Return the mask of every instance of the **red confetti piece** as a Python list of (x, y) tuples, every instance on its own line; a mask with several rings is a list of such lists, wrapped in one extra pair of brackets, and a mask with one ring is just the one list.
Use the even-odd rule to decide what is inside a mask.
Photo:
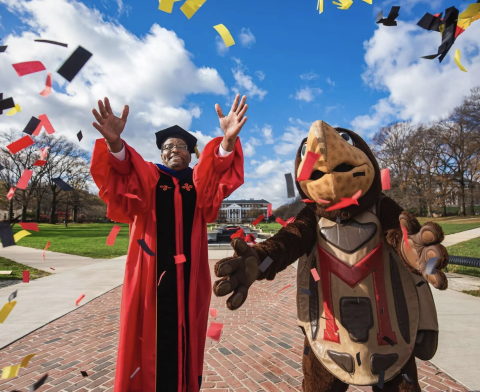
[(184, 254), (179, 254), (181, 255), (176, 255), (174, 256), (175, 262), (175, 264), (180, 264), (186, 262), (186, 258)]
[(230, 238), (233, 239), (238, 237), (244, 240), (245, 240), (245, 237), (246, 239), (244, 231), (241, 227), (238, 231), (233, 234)]
[(30, 135), (26, 135), (20, 139), (8, 145), (7, 146), (7, 147), (12, 154), (15, 154), (24, 149), (34, 144), (34, 142)]
[(297, 177), (297, 181), (305, 181), (310, 179), (311, 173), (315, 164), (319, 159), (321, 155), (315, 153), (311, 151), (308, 151), (305, 159), (303, 163), (302, 169), (298, 178)]
[(52, 77), (50, 72), (48, 72), (45, 86), (44, 90), (41, 92), (39, 94), (45, 97), (48, 97), (50, 94), (52, 90)]
[(277, 217), (276, 220), (276, 222), (280, 224), (284, 227), (288, 226), (287, 225), (287, 224), (284, 220), (279, 217)]
[(22, 275), (23, 279), (23, 283), (29, 283), (30, 277), (30, 272), (28, 270), (24, 270), (26, 271), (23, 271)]
[(165, 270), (161, 275), (159, 279), (157, 287), (158, 286), (159, 286), (162, 279), (162, 278), (166, 272)]
[(33, 171), (26, 169), (25, 169), (22, 174), (22, 175), (17, 184), (16, 187), (20, 189), (25, 190), (33, 174)]
[(216, 341), (218, 341), (220, 340), (220, 336), (223, 328), (223, 324), (222, 323), (218, 323), (212, 322), (208, 328), (206, 336)]
[(279, 293), (288, 288), (291, 287), (291, 284), (290, 284), (286, 286), (277, 292), (275, 295), (279, 294)]
[(125, 196), (131, 199), (136, 199), (140, 201), (142, 201), (138, 196), (130, 193), (126, 193)]
[(7, 199), (10, 200), (12, 199), (16, 190), (16, 188), (15, 187), (11, 187), (8, 193), (7, 194)]
[(316, 269), (317, 268), (312, 268), (311, 271), (311, 273), (314, 278), (314, 279), (316, 282), (320, 280), (320, 278)]
[(81, 294), (78, 298), (75, 303), (76, 305), (77, 306), (78, 306), (80, 302), (84, 299), (85, 295), (86, 294)]
[(322, 203), (329, 204), (330, 202), (330, 201), (322, 199), (318, 199), (317, 201), (318, 203)]
[(391, 189), (390, 178), (390, 173), (388, 168), (386, 169), (382, 169), (381, 172), (381, 176), (382, 190), (389, 190)]
[(210, 308), (210, 316), (216, 318), (218, 314), (218, 310), (214, 308)]
[(227, 230), (235, 230), (240, 228), (240, 226), (235, 227), (227, 228), (225, 229)]
[(111, 231), (108, 236), (106, 244), (110, 246), (114, 246), (115, 241), (118, 234), (121, 229), (121, 227), (116, 225), (114, 225)]
[(408, 240), (408, 233), (406, 227), (402, 226), (401, 225), (403, 236), (403, 237), (407, 251), (410, 251), (410, 248)]
[(246, 242), (249, 243), (256, 244), (255, 240), (256, 238), (252, 234), (248, 234), (245, 239)]
[(261, 221), (265, 219), (265, 217), (263, 214), (261, 215), (256, 219), (252, 222), (253, 227), (254, 226), (258, 225)]
[(272, 205), (270, 202), (267, 207), (267, 217), (270, 217), (272, 214)]
[(359, 205), (358, 203), (358, 199), (363, 191), (359, 190), (350, 198), (341, 198), (340, 202), (326, 209), (326, 211), (330, 211), (348, 207), (348, 206), (353, 205)]
[(48, 241), (44, 249), (43, 254), (43, 259), (45, 262), (45, 252), (50, 246), (50, 241)]
[(43, 127), (44, 127), (47, 133), (50, 134), (56, 133), (51, 123), (46, 114), (43, 114), (38, 117), (40, 121), (40, 123), (35, 130), (32, 135), (37, 136), (39, 135), (42, 128)]
[(315, 203), (315, 202), (314, 200), (306, 199), (302, 199), (301, 201), (305, 203)]
[(48, 151), (50, 147), (48, 146), (44, 148), (40, 148), (40, 160), (46, 160), (46, 159), (48, 152)]
[(20, 78), (22, 76), (41, 71), (46, 70), (45, 66), (39, 61), (31, 61), (29, 62), (25, 62), (13, 64), (12, 65)]
[(46, 160), (42, 160), (38, 159), (38, 161), (37, 159), (33, 165), (34, 166), (38, 166), (43, 167), (47, 162)]
[(50, 267), (50, 269), (55, 270), (54, 268)]
[(294, 217), (289, 218), (286, 222), (286, 224), (294, 223), (293, 222), (297, 219)]
[(29, 230), (39, 232), (38, 224), (33, 222), (28, 223), (26, 222), (19, 222), (19, 225), (25, 230)]

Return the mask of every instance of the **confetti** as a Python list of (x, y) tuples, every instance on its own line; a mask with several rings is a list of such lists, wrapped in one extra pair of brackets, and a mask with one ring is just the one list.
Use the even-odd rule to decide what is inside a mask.
[(39, 94), (45, 97), (47, 97), (51, 94), (52, 90), (52, 77), (50, 72), (48, 72), (46, 80), (45, 87)]
[(336, 1), (331, 2), (335, 5), (336, 5), (340, 6), (336, 8), (343, 10), (348, 10), (353, 3), (353, 1), (351, 0), (339, 0), (339, 2), (334, 2)]
[(305, 346), (304, 353), (302, 353), (306, 356), (308, 356), (310, 351), (310, 347), (309, 346)]
[(309, 295), (307, 296), (311, 296), (311, 294), (310, 290), (303, 288), (301, 288), (300, 291), (304, 294)]
[(210, 308), (209, 313), (210, 311), (210, 316), (216, 318), (218, 314), (218, 310), (214, 308)]
[(27, 270), (26, 270), (22, 272), (23, 283), (29, 283), (30, 279), (30, 272)]
[(340, 202), (332, 206), (327, 208), (326, 211), (330, 211), (348, 207), (348, 206), (353, 205), (359, 205), (358, 203), (358, 199), (363, 191), (359, 190), (350, 198), (341, 198)]
[(406, 247), (408, 252), (409, 250), (410, 252), (410, 246), (408, 240), (408, 233), (406, 227), (402, 226), (401, 227), (403, 235), (403, 239)]
[(400, 6), (392, 6), (388, 16), (386, 17), (388, 18), (383, 18), (383, 11), (380, 11), (376, 18), (376, 23), (378, 24), (382, 24), (385, 26), (397, 26), (396, 18), (400, 15), (399, 14)]
[(286, 222), (287, 225), (294, 222), (296, 219), (295, 217), (290, 217), (292, 218), (289, 218)]
[(322, 156), (319, 154), (317, 154), (311, 151), (308, 151), (306, 156), (303, 162), (303, 165), (300, 174), (297, 179), (297, 181), (305, 181), (310, 179), (311, 173), (315, 164), (319, 159)]
[(13, 98), (10, 97), (10, 98), (3, 99), (3, 93), (0, 93), (0, 114), (3, 114), (3, 110), (5, 110), (16, 107), (15, 106), (15, 104)]
[(56, 41), (41, 39), (35, 39), (34, 41), (36, 42), (47, 43), (61, 46), (66, 47), (68, 47), (68, 44), (62, 43)]
[(288, 226), (287, 225), (287, 224), (284, 220), (279, 217), (277, 217), (276, 220), (276, 222), (280, 224), (284, 227)]
[(270, 202), (267, 207), (267, 217), (270, 217), (272, 214), (272, 205)]
[(29, 223), (25, 222), (19, 222), (19, 225), (25, 230), (29, 230), (39, 232), (38, 224), (33, 222)]
[(307, 203), (315, 203), (315, 202), (314, 200), (306, 199), (301, 199), (302, 202)]
[(287, 188), (287, 197), (290, 198), (294, 198), (295, 196), (294, 185), (292, 175), (291, 173), (286, 173), (285, 176)]
[(382, 190), (389, 190), (391, 189), (390, 178), (390, 172), (388, 168), (386, 169), (382, 169), (381, 172), (381, 176)]
[(51, 147), (48, 146), (44, 148), (40, 148), (40, 158), (41, 160), (45, 160), (47, 156), (49, 148)]
[(384, 384), (384, 380), (385, 374), (384, 370), (380, 370), (379, 377), (377, 384), (378, 388), (383, 389)]
[(48, 377), (48, 373), (47, 373), (40, 379), (30, 387), (30, 392), (33, 392), (40, 388), (46, 381)]
[(259, 266), (258, 268), (263, 274), (267, 269), (273, 262), (273, 258), (272, 260), (268, 255)]
[(20, 189), (25, 190), (33, 174), (33, 171), (26, 169), (23, 172), (21, 177), (16, 185), (16, 188)]
[(80, 372), (83, 377), (87, 377), (88, 375), (89, 374), (85, 371), (80, 371)]
[(433, 257), (429, 259), (428, 260), (426, 266), (426, 275), (432, 275), (436, 274), (436, 266), (438, 258), (439, 257)]
[(33, 133), (33, 136), (37, 136), (40, 134), (42, 127), (44, 127), (47, 133), (50, 134), (56, 133), (51, 123), (46, 114), (43, 114), (39, 116), (39, 118), (40, 122), (36, 128)]
[(84, 299), (85, 295), (86, 294), (81, 294), (78, 298), (75, 303), (76, 305), (77, 306), (78, 306), (80, 302)]
[(127, 193), (123, 196), (125, 196), (132, 199), (136, 199), (140, 201), (142, 201), (138, 196), (133, 194)]
[(34, 142), (32, 138), (28, 135), (27, 135), (8, 145), (7, 146), (7, 147), (12, 154), (15, 154), (24, 149), (34, 144)]
[(159, 3), (159, 7), (158, 9), (164, 12), (171, 13), (173, 9), (174, 2), (178, 1), (180, 0), (160, 0)]
[(13, 301), (6, 303), (0, 311), (0, 323), (4, 323), (4, 322), (17, 303), (17, 301)]
[(150, 256), (155, 256), (155, 254), (146, 244), (144, 239), (143, 239), (136, 240), (140, 246), (145, 252), (146, 253)]
[(291, 285), (290, 283), (289, 285), (288, 285), (284, 287), (275, 294), (276, 295), (283, 291), (284, 290), (292, 286)]
[(49, 268), (55, 271), (56, 270), (52, 267)]
[(121, 229), (121, 226), (114, 225), (109, 234), (107, 238), (106, 244), (109, 246), (114, 246), (115, 241), (118, 234)]
[(460, 70), (464, 72), (468, 72), (463, 66), (460, 61), (461, 61), (461, 54), (459, 49), (457, 47), (454, 58), (456, 64)]
[(32, 116), (32, 117), (25, 128), (24, 127), (23, 132), (29, 135), (33, 134), (41, 122), (38, 118)]
[(187, 0), (182, 6), (180, 9), (185, 15), (189, 20), (200, 8), (205, 2), (207, 0)]
[(15, 244), (14, 236), (12, 228), (9, 223), (5, 222), (0, 222), (0, 238), (2, 242), (3, 247), (14, 246)]
[(26, 236), (31, 235), (31, 233), (25, 230), (22, 230), (18, 232), (14, 235), (15, 244), (16, 243)]
[(22, 360), (20, 364), (20, 367), (26, 368), (28, 365), (31, 359), (39, 353), (33, 353), (35, 354), (30, 354), (25, 356)]
[(140, 369), (140, 367), (138, 367), (130, 377), (131, 380), (137, 373)]
[(5, 114), (8, 116), (11, 116), (16, 114), (17, 113), (22, 111), (22, 109), (19, 104), (15, 104), (15, 106)]
[(421, 281), (415, 285), (417, 286), (415, 287), (420, 287), (424, 285), (426, 282), (427, 281)]
[(60, 178), (59, 177), (57, 178), (52, 178), (52, 182), (56, 184), (61, 190), (66, 191), (73, 191), (74, 189), (68, 184)]
[(60, 75), (64, 77), (67, 81), (71, 82), (74, 78), (88, 61), (92, 57), (92, 53), (91, 53), (82, 47), (80, 45), (70, 56), (65, 62), (57, 71)]
[(8, 46), (9, 45), (2, 45), (4, 46), (0, 46), (0, 53), (1, 53), (5, 52)]
[(25, 62), (14, 64), (12, 64), (19, 77), (26, 75), (37, 72), (42, 71), (46, 69), (43, 64), (39, 61), (32, 61), (30, 62)]
[(361, 359), (360, 352), (357, 352), (356, 357), (356, 361), (357, 359), (358, 366), (361, 366)]
[(383, 336), (383, 338), (381, 338), (391, 346), (393, 347), (396, 343), (390, 338), (387, 336)]
[(324, 3), (324, 1), (322, 0), (318, 0), (317, 6), (317, 10), (319, 10), (319, 14), (323, 13)]
[(48, 241), (44, 249), (43, 254), (43, 259), (45, 262), (45, 252), (50, 246), (50, 241)]
[(33, 166), (37, 166), (42, 167), (48, 162), (45, 160), (39, 160), (39, 159), (35, 161), (33, 165)]
[(317, 268), (312, 268), (311, 271), (311, 273), (315, 281), (317, 282), (321, 279), (320, 278), (316, 269)]
[(229, 31), (223, 24), (220, 24), (212, 27), (215, 28), (222, 38), (227, 48), (235, 44), (235, 42)]
[(223, 324), (222, 323), (218, 323), (212, 322), (208, 328), (206, 336), (216, 341), (218, 341), (220, 340), (220, 336), (223, 328)]
[(14, 300), (17, 296), (17, 294), (18, 290), (16, 290), (10, 294), (8, 300), (8, 302), (10, 302)]
[(185, 262), (186, 262), (186, 258), (184, 254), (179, 254), (181, 255), (176, 255), (174, 256), (175, 262), (175, 264), (181, 264)]
[(241, 227), (240, 229), (235, 232), (235, 233), (230, 236), (231, 239), (237, 238), (237, 237), (242, 239), (245, 240), (245, 234), (243, 229)]
[(11, 187), (8, 193), (7, 194), (7, 199), (10, 200), (12, 199), (16, 190), (16, 188), (15, 187)]
[(330, 202), (330, 201), (322, 199), (318, 199), (317, 202), (320, 203), (324, 203), (329, 204)]
[(261, 215), (256, 219), (252, 222), (253, 227), (254, 226), (258, 225), (261, 221), (265, 219), (265, 217), (263, 214)]
[(165, 270), (161, 275), (158, 282), (157, 286), (159, 286), (162, 279), (162, 278), (166, 272)]
[(77, 138), (79, 142), (83, 139), (83, 135), (81, 129), (77, 134)]
[(20, 369), (20, 365), (15, 365), (13, 366), (7, 366), (3, 368), (2, 372), (1, 379), (6, 379), (10, 378), (17, 377), (18, 373)]

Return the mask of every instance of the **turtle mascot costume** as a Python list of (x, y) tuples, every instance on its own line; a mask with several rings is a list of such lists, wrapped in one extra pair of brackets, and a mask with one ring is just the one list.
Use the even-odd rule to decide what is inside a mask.
[[(430, 286), (444, 291), (448, 284), (445, 274), (440, 270), (448, 264), (448, 253), (441, 243), (445, 236), (440, 226), (431, 221), (421, 226), (415, 217), (403, 209), (393, 200), (382, 193), (381, 173), (377, 161), (365, 141), (353, 131), (332, 127), (321, 120), (312, 124), (308, 137), (300, 144), (295, 161), (295, 172), (298, 179), (309, 151), (319, 155), (308, 180), (295, 182), (301, 197), (311, 201), (297, 216), (295, 220), (266, 241), (251, 247), (238, 237), (233, 240), (234, 256), (219, 261), (215, 267), (215, 274), (222, 279), (215, 282), (213, 289), (217, 297), (231, 294), (226, 303), (230, 310), (239, 309), (247, 298), (248, 288), (257, 280), (273, 280), (277, 274), (298, 259), (297, 294), (298, 323), (305, 336), (305, 348), (302, 363), (304, 377), (303, 388), (304, 392), (346, 391), (350, 385), (372, 386), (374, 391), (420, 391), (415, 359), (428, 360), (435, 356), (438, 340), (438, 321)], [(258, 268), (267, 257), (273, 260), (267, 269)], [(361, 191), (361, 196), (349, 203), (345, 201)], [(327, 210), (338, 203), (339, 208)], [(402, 236), (406, 229), (406, 242)]]

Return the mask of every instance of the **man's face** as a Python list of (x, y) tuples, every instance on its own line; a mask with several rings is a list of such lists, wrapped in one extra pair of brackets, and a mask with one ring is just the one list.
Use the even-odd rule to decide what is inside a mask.
[(163, 143), (161, 155), (164, 166), (176, 171), (179, 171), (187, 168), (191, 160), (191, 155), (184, 140), (177, 138), (169, 138)]

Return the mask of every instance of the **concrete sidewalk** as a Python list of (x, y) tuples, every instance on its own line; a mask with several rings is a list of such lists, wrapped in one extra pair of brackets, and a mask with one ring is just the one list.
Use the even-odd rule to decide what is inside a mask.
[(480, 237), (480, 228), (477, 228), (465, 231), (454, 234), (447, 235), (442, 243), (442, 245), (446, 247), (462, 242), (470, 240), (475, 238)]

